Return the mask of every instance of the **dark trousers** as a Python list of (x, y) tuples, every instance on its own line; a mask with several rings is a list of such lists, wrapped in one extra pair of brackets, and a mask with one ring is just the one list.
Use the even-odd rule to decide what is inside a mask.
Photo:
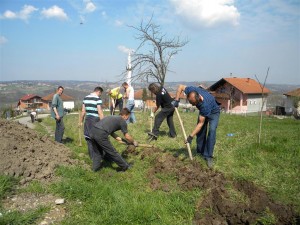
[(63, 117), (61, 117), (60, 120), (55, 119), (56, 121), (55, 139), (55, 141), (58, 141), (56, 142), (62, 143), (63, 133), (64, 135), (64, 129), (65, 129), (63, 121)]
[(33, 122), (34, 124), (35, 119), (34, 115), (30, 114), (32, 124)]
[(91, 138), (98, 146), (98, 148), (92, 148), (94, 149), (93, 156), (93, 170), (96, 171), (100, 169), (103, 156), (104, 155), (110, 159), (123, 169), (127, 169), (129, 165), (116, 150), (109, 140), (109, 134), (105, 131), (99, 128), (93, 127), (91, 129)]
[[(116, 99), (115, 102), (115, 110), (117, 106), (119, 106), (119, 110), (120, 112), (123, 108), (123, 100), (121, 97), (120, 99)], [(110, 109), (110, 113), (111, 115), (115, 113), (114, 112), (112, 105), (111, 105)]]
[(164, 119), (167, 119), (167, 123), (169, 128), (169, 136), (171, 137), (175, 137), (176, 135), (175, 127), (174, 126), (173, 117), (175, 109), (174, 107), (170, 108), (162, 108), (160, 112), (155, 116), (154, 126), (152, 132), (154, 135), (158, 136), (159, 132), (159, 129)]
[[(205, 120), (204, 124), (201, 129), (197, 134), (197, 153), (201, 154), (204, 158), (211, 158), (213, 157), (213, 153), (214, 147), (216, 140), (216, 130), (218, 125), (220, 113), (215, 113), (206, 117)], [(199, 116), (198, 119), (197, 123), (199, 123)], [(207, 131), (208, 128), (208, 133)]]
[(99, 117), (91, 116), (86, 116), (84, 126), (84, 134), (86, 142), (87, 142), (88, 150), (89, 155), (92, 161), (94, 161), (93, 158), (98, 156), (97, 155), (97, 153), (95, 156), (95, 152), (98, 152), (94, 149), (97, 149), (97, 146), (95, 142), (91, 140), (91, 129), (95, 123), (99, 121), (100, 119)]

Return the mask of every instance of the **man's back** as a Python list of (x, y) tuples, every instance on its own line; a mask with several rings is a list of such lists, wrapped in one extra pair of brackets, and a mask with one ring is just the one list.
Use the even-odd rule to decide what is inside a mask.
[(102, 102), (101, 98), (96, 95), (97, 94), (92, 93), (91, 94), (85, 97), (83, 101), (84, 106), (85, 105), (86, 114), (87, 116), (91, 116), (98, 117), (99, 116), (97, 106), (102, 104)]
[(167, 91), (163, 86), (160, 91), (156, 94), (156, 98), (157, 106), (161, 106), (163, 108), (171, 108), (172, 106), (171, 102), (172, 102), (173, 99), (171, 97)]
[(109, 116), (105, 117), (94, 125), (97, 128), (99, 128), (107, 132), (109, 135), (116, 131), (121, 130), (123, 134), (127, 133), (127, 124), (125, 120), (120, 116)]

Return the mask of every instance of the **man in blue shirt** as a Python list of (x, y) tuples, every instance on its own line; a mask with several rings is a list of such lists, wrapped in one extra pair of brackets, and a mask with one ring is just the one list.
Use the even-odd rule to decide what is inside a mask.
[(216, 129), (218, 125), (220, 113), (220, 109), (218, 104), (214, 97), (209, 92), (202, 88), (198, 87), (179, 85), (176, 95), (175, 101), (175, 106), (178, 107), (179, 97), (182, 91), (186, 94), (189, 102), (199, 110), (199, 115), (196, 126), (185, 142), (191, 143), (194, 136), (197, 135), (197, 151), (207, 162), (208, 167), (211, 168), (213, 167), (213, 153), (214, 147), (216, 140)]
[(57, 89), (56, 95), (55, 93), (52, 100), (52, 106), (51, 115), (56, 121), (55, 140), (56, 141), (60, 143), (62, 143), (62, 140), (64, 132), (65, 127), (64, 126), (63, 119), (64, 113), (63, 102), (60, 96), (61, 96), (64, 90), (65, 89), (61, 86), (60, 85)]

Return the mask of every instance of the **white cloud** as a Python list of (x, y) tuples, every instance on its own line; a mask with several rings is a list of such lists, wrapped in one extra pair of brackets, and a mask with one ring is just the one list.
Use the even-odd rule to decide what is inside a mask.
[(85, 12), (90, 13), (95, 11), (96, 9), (96, 7), (94, 3), (90, 1), (85, 1), (86, 5), (85, 6)]
[(115, 20), (115, 25), (117, 26), (121, 26), (125, 23), (124, 22), (119, 20)]
[(63, 9), (55, 5), (50, 8), (48, 9), (43, 9), (41, 13), (43, 17), (48, 18), (56, 18), (62, 20), (67, 20), (68, 18), (67, 14), (65, 13)]
[(0, 36), (0, 45), (2, 45), (8, 42), (8, 41), (4, 36)]
[(234, 5), (234, 0), (187, 0), (189, 1), (183, 0), (169, 0), (175, 8), (175, 13), (177, 14), (190, 24), (194, 26), (198, 26), (211, 27), (216, 25), (221, 24), (227, 23), (233, 25), (238, 25), (240, 14), (237, 9)]
[(33, 6), (29, 5), (24, 5), (21, 11), (19, 12), (13, 12), (9, 10), (5, 11), (3, 15), (0, 16), (1, 19), (19, 19), (27, 21), (33, 12), (37, 11), (38, 9)]
[(4, 13), (1, 17), (1, 18), (6, 19), (16, 19), (17, 18), (17, 14), (9, 10), (5, 11)]
[(127, 48), (126, 46), (120, 45), (118, 46), (118, 50), (119, 50), (124, 53), (128, 54), (130, 52), (134, 52), (134, 49)]

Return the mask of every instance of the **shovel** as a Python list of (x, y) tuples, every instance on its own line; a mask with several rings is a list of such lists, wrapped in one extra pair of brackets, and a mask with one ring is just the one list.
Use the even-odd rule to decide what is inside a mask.
[[(177, 107), (175, 107), (175, 110), (179, 120), (182, 130), (184, 136), (184, 140), (188, 139), (187, 138), (187, 136), (184, 128), (183, 123), (182, 121), (179, 113)], [(193, 157), (191, 151), (190, 144), (188, 143), (186, 143), (190, 159), (193, 160)]]

